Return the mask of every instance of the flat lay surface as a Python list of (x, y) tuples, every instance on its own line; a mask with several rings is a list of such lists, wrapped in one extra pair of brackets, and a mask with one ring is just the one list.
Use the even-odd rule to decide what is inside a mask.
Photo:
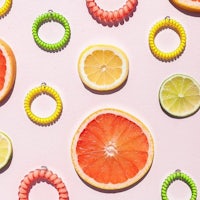
[[(12, 49), (16, 60), (16, 80), (10, 95), (0, 106), (0, 131), (6, 133), (12, 141), (13, 155), (8, 167), (0, 171), (0, 195), (1, 199), (9, 200), (18, 199), (18, 193), (20, 184), (26, 174), (35, 169), (39, 169), (43, 166), (57, 174), (66, 185), (70, 200), (77, 200), (81, 198), (92, 200), (126, 200), (135, 199), (140, 200), (153, 199), (157, 200), (161, 199), (161, 190), (162, 184), (166, 177), (178, 169), (190, 176), (196, 184), (198, 190), (200, 186), (200, 147), (199, 143), (200, 117), (200, 110), (191, 116), (179, 119), (169, 116), (164, 112), (159, 103), (159, 89), (164, 80), (174, 74), (184, 74), (194, 78), (200, 84), (200, 45), (200, 31), (199, 27), (200, 21), (200, 15), (184, 12), (176, 8), (167, 0), (139, 1), (136, 10), (128, 20), (121, 24), (111, 26), (103, 25), (91, 17), (86, 5), (86, 1), (60, 1), (37, 1), (13, 0), (11, 9), (7, 15), (0, 19), (0, 39), (4, 40)], [(143, 122), (150, 131), (154, 142), (154, 156), (152, 166), (146, 175), (139, 182), (128, 188), (117, 192), (107, 192), (93, 188), (83, 181), (77, 174), (72, 163), (71, 152), (71, 146), (73, 138), (78, 128), (84, 119), (92, 113), (103, 108), (113, 108), (122, 110), (131, 114)], [(78, 67), (78, 60), (82, 51), (89, 46), (95, 44), (104, 44), (113, 45), (119, 48), (126, 54), (129, 64), (129, 73), (127, 79), (123, 85), (113, 91), (100, 92), (91, 90), (83, 84), (79, 76)], [(175, 60), (168, 62), (164, 62), (154, 57), (149, 47), (148, 41), (149, 33), (154, 24), (167, 16), (179, 22), (184, 28), (186, 35), (186, 45), (182, 54)], [(24, 108), (24, 99), (30, 90), (41, 85), (43, 82), (56, 90), (62, 100), (62, 112), (60, 117), (54, 124), (47, 126), (41, 126), (32, 122), (27, 115)], [(49, 11), (53, 11), (62, 15), (68, 20), (71, 32), (70, 38), (66, 46), (58, 52), (48, 52), (38, 47), (32, 35), (32, 25), (37, 17)], [(176, 48), (180, 43), (178, 33), (169, 29), (165, 29), (159, 33), (155, 39), (156, 45), (164, 51), (170, 51)], [(64, 28), (58, 23), (51, 22), (43, 24), (38, 31), (42, 40), (50, 43), (59, 41), (64, 33)], [(56, 103), (49, 95), (41, 95), (32, 102), (32, 111), (39, 116), (47, 117), (56, 109)], [(29, 200), (44, 199), (53, 200), (59, 198), (57, 191), (50, 185), (41, 182), (30, 189)], [(171, 200), (188, 200), (191, 195), (190, 189), (184, 182), (176, 181), (169, 187), (168, 196)], [(127, 2), (123, 0), (96, 0), (97, 4), (106, 10), (116, 10)], [(4, 1), (0, 1), (1, 6)]]

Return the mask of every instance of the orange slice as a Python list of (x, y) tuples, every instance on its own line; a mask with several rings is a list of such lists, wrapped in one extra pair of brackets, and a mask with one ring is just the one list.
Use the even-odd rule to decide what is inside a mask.
[(200, 13), (200, 0), (170, 0), (170, 2), (176, 6), (178, 8), (191, 12)]
[(129, 69), (129, 65), (127, 56), (126, 55), (122, 50), (117, 47), (110, 45), (93, 45), (88, 47), (87, 47), (81, 54), (79, 58), (78, 65), (78, 69), (79, 75), (82, 81), (88, 88), (99, 91), (109, 91), (117, 88), (123, 84), (127, 78)]
[(111, 109), (105, 109), (99, 110), (86, 118), (79, 127), (73, 139), (71, 150), (72, 160), (77, 173), (84, 181), (97, 188), (105, 190), (117, 190), (127, 188), (140, 180), (148, 171), (152, 165), (154, 150), (153, 140), (150, 132), (146, 126), (137, 118), (123, 111), (109, 108)]
[(0, 102), (4, 100), (8, 95), (12, 88), (14, 84), (16, 75), (16, 62), (15, 57), (12, 50), (11, 49), (8, 44), (7, 44), (2, 40), (0, 38)]

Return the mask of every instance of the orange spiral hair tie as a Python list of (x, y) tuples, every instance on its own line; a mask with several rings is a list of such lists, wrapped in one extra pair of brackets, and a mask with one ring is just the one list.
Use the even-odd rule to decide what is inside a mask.
[(113, 25), (118, 24), (121, 22), (122, 22), (130, 17), (136, 9), (138, 2), (137, 0), (127, 0), (126, 2), (122, 7), (117, 10), (111, 11), (104, 10), (98, 6), (95, 0), (86, 0), (86, 4), (88, 8), (89, 12), (95, 20), (102, 24), (109, 25)]
[(28, 200), (29, 198), (29, 193), (33, 185), (40, 182), (46, 182), (54, 187), (55, 187), (58, 192), (59, 196), (59, 200), (69, 200), (68, 192), (65, 185), (61, 179), (57, 175), (45, 168), (43, 169), (37, 169), (34, 171), (29, 172), (29, 174), (27, 174), (21, 182), (18, 195), (19, 196), (19, 200)]

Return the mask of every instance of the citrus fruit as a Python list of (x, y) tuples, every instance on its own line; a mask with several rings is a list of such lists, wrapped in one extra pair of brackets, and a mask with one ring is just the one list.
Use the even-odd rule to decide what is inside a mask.
[(5, 133), (1, 132), (0, 133), (0, 169), (1, 169), (6, 166), (10, 159), (12, 155), (12, 144), (10, 139)]
[(71, 150), (72, 160), (77, 174), (87, 183), (96, 188), (106, 190), (120, 190), (131, 186), (140, 180), (149, 170), (152, 164), (154, 152), (153, 139), (149, 130), (140, 120), (130, 114), (120, 110), (110, 108), (106, 108), (97, 111), (87, 117), (82, 123), (78, 129), (73, 139)]
[(180, 8), (187, 11), (191, 12), (200, 13), (200, 0), (170, 0), (170, 2), (178, 8)]
[(88, 88), (99, 91), (109, 91), (117, 88), (124, 83), (124, 82), (127, 78), (129, 69), (129, 64), (128, 59), (126, 55), (122, 50), (117, 47), (110, 45), (105, 45), (101, 44), (99, 45), (92, 45), (86, 48), (81, 54), (78, 61), (78, 69), (79, 75), (82, 81)]
[(0, 39), (0, 103), (8, 95), (12, 88), (14, 84), (16, 75), (16, 62), (15, 57), (12, 50), (11, 49), (8, 45), (7, 43)]
[(193, 78), (187, 75), (179, 74), (174, 74), (166, 79), (162, 84), (160, 88), (159, 94), (159, 98), (161, 106), (167, 113), (175, 117), (186, 117), (191, 115), (197, 111), (199, 109), (200, 105), (200, 86), (198, 82)]

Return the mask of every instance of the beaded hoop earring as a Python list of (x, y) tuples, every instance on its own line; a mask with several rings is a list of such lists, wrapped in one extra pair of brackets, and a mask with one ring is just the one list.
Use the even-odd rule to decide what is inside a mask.
[[(52, 88), (48, 86), (44, 83), (42, 83), (41, 86), (34, 88), (30, 91), (29, 92), (25, 98), (24, 103), (24, 105), (25, 111), (28, 117), (36, 124), (44, 126), (53, 124), (56, 120), (57, 121), (61, 114), (62, 110), (62, 101), (58, 93)], [(43, 95), (41, 94), (46, 94), (53, 98), (55, 100), (56, 104), (56, 108), (53, 114), (48, 117), (44, 118), (38, 116), (34, 114), (31, 110), (31, 105), (34, 99), (40, 95)]]
[(129, 18), (133, 13), (136, 9), (138, 2), (137, 0), (127, 0), (125, 4), (120, 8), (118, 10), (110, 11), (104, 10), (99, 7), (95, 1), (96, 0), (86, 0), (86, 4), (89, 11), (89, 12), (95, 20), (102, 24), (109, 25), (113, 25), (118, 24), (123, 21)]
[(47, 182), (47, 183), (52, 185), (58, 192), (59, 196), (59, 200), (67, 200), (69, 199), (68, 192), (65, 185), (61, 179), (55, 174), (51, 171), (45, 168), (43, 169), (37, 169), (28, 173), (21, 182), (19, 188), (18, 197), (19, 195), (19, 200), (27, 200), (30, 198), (28, 197), (31, 189), (34, 184), (42, 182)]
[[(34, 39), (36, 43), (41, 49), (51, 52), (56, 52), (62, 50), (67, 44), (70, 38), (71, 32), (69, 24), (66, 18), (60, 14), (58, 13), (56, 13), (50, 10), (48, 13), (43, 14), (36, 18), (33, 24), (32, 29), (32, 34)], [(42, 40), (39, 36), (38, 34), (39, 28), (45, 23), (50, 22), (52, 21), (57, 22), (61, 24), (64, 27), (65, 31), (65, 32), (61, 40), (55, 43), (47, 43)]]
[[(174, 60), (180, 56), (183, 52), (185, 48), (186, 44), (186, 35), (185, 31), (183, 27), (180, 23), (173, 19), (171, 19), (168, 17), (166, 17), (166, 18), (158, 22), (154, 25), (150, 31), (149, 36), (149, 46), (152, 53), (156, 58), (162, 61), (170, 61)], [(154, 41), (157, 34), (162, 30), (168, 28), (174, 30), (178, 35), (180, 39), (180, 43), (178, 47), (174, 50), (170, 52), (164, 52), (162, 51), (156, 46)]]
[(176, 180), (180, 180), (184, 182), (188, 185), (190, 189), (192, 194), (190, 200), (196, 200), (197, 196), (197, 188), (193, 180), (187, 175), (183, 173), (179, 170), (176, 170), (176, 171), (168, 176), (164, 181), (162, 185), (161, 193), (162, 199), (163, 200), (168, 200), (167, 193), (167, 191), (172, 182)]
[(0, 9), (0, 17), (2, 17), (6, 15), (9, 11), (11, 7), (12, 3), (12, 0), (5, 0), (5, 1), (1, 8)]

